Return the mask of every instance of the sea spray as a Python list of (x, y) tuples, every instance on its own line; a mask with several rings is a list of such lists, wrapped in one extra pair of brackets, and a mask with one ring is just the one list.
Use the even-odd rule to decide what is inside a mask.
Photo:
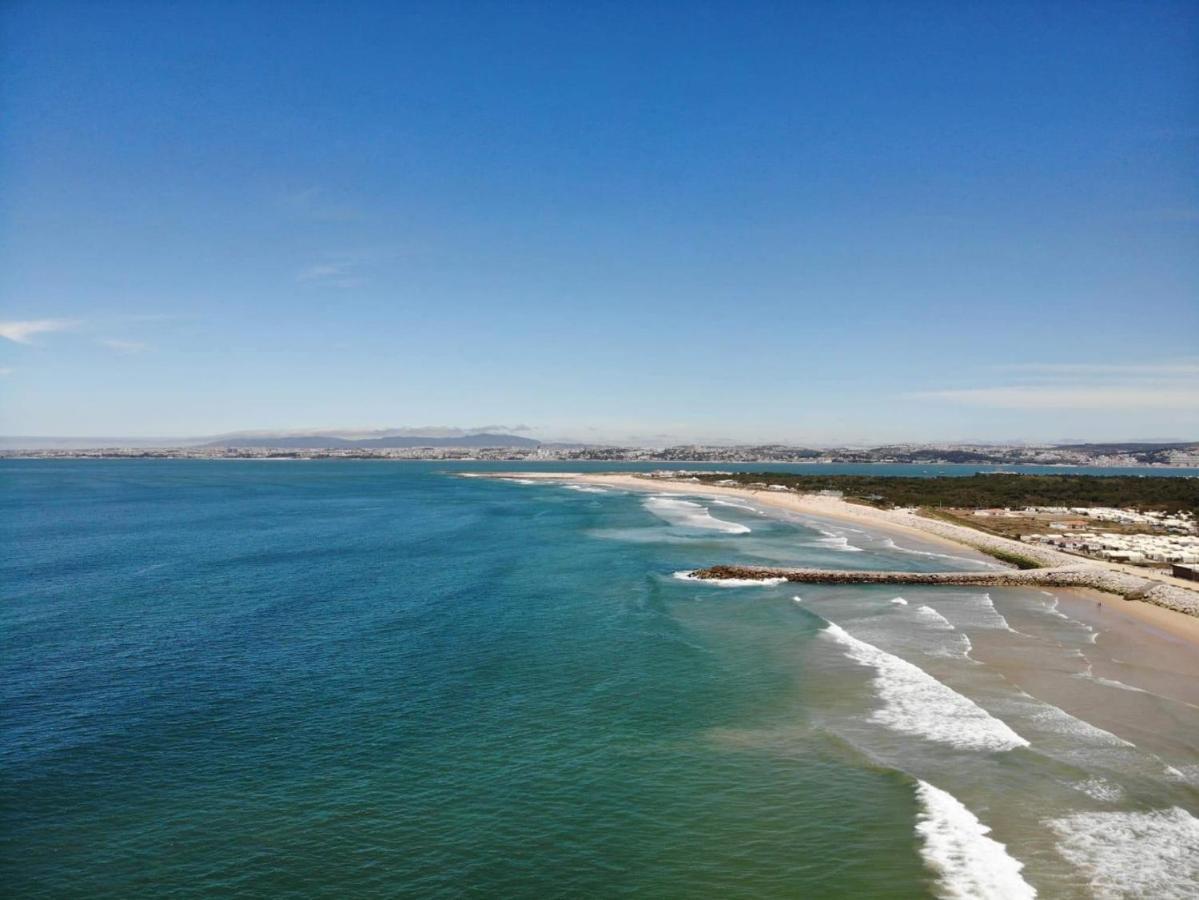
[(740, 587), (775, 586), (786, 582), (785, 578), (742, 579), (738, 578), (697, 578), (692, 570), (683, 570), (672, 573), (675, 579), (720, 587)]

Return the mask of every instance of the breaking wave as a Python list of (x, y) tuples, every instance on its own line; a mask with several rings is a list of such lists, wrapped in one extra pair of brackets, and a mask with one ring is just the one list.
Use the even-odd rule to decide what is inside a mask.
[(1002, 721), (992, 716), (971, 700), (953, 690), (915, 665), (854, 637), (831, 622), (823, 633), (846, 649), (850, 659), (875, 670), (874, 685), (885, 706), (872, 714), (872, 719), (897, 731), (915, 735), (963, 749), (993, 752), (1008, 751), (1029, 743)]
[(1003, 630), (1014, 633), (1020, 633), (1013, 629), (1004, 616), (997, 610), (989, 593), (969, 594), (949, 605), (941, 606), (951, 621), (958, 628), (994, 630)]
[(783, 583), (788, 579), (781, 577), (758, 579), (720, 578), (697, 578), (692, 570), (683, 570), (672, 573), (675, 579), (709, 585), (725, 587), (774, 586)]
[(844, 552), (863, 552), (863, 548), (851, 544), (847, 536), (842, 533), (827, 530), (822, 528), (818, 528), (823, 537), (804, 542), (805, 546), (819, 547)]
[(730, 522), (713, 517), (707, 508), (701, 504), (686, 500), (666, 497), (651, 497), (643, 501), (644, 508), (673, 525), (685, 527), (719, 531), (729, 534), (744, 534), (752, 532), (750, 528), (740, 523)]
[(710, 501), (717, 505), (733, 508), (740, 509), (751, 512), (760, 513), (758, 509), (750, 505), (721, 499), (715, 499), (715, 498)]
[(963, 563), (974, 564), (988, 568), (1006, 568), (1001, 564), (989, 561), (956, 554), (921, 550), (899, 546), (890, 538), (884, 538), (879, 541), (881, 548), (896, 552), (933, 558), (940, 558), (952, 560)]
[(1112, 898), (1154, 898), (1158, 900), (1182, 900), (1195, 897), (1199, 876), (1199, 820), (1182, 808), (1175, 807), (1147, 812), (1103, 812), (1081, 813), (1051, 820), (1047, 823), (1058, 837), (1057, 851), (1086, 875), (1095, 897), (1105, 900)]
[(953, 624), (941, 614), (931, 607), (926, 605), (922, 605), (915, 610), (915, 614), (928, 626), (937, 630), (950, 631), (955, 630)]
[(1071, 743), (1080, 746), (1084, 742), (1093, 746), (1135, 749), (1134, 744), (1108, 731), (1077, 717), (1054, 705), (1038, 700), (1021, 690), (1020, 697), (1031, 705), (1029, 719), (1046, 732), (1070, 739)]
[(1009, 855), (1004, 845), (989, 837), (990, 829), (952, 795), (920, 780), (916, 790), (921, 805), (916, 830), (923, 842), (921, 854), (927, 866), (939, 876), (939, 896), (975, 900), (1022, 900), (1036, 897), (1036, 890), (1025, 881), (1021, 874), (1023, 864)]

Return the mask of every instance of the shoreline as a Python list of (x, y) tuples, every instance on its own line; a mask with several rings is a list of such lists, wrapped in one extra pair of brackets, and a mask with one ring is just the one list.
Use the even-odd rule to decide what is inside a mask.
[(647, 492), (689, 494), (694, 496), (733, 497), (805, 516), (849, 522), (886, 532), (891, 531), (986, 558), (1004, 560), (988, 550), (1019, 554), (1046, 568), (1066, 567), (1104, 572), (1112, 576), (1142, 579), (1158, 597), (1130, 599), (1110, 588), (1084, 584), (1056, 589), (1063, 591), (1097, 591), (1119, 603), (1119, 608), (1148, 626), (1159, 629), (1199, 647), (1199, 615), (1166, 604), (1181, 591), (1188, 595), (1178, 602), (1199, 605), (1199, 591), (1169, 576), (1157, 578), (1116, 563), (1092, 560), (1033, 545), (1027, 545), (958, 525), (900, 510), (884, 510), (831, 497), (730, 487), (676, 479), (648, 478), (633, 473), (527, 472), (470, 473), (482, 477), (577, 483)]

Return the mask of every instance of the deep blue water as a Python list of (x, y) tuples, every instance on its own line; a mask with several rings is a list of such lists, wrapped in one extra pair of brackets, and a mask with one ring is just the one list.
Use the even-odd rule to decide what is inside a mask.
[(713, 509), (723, 520), (752, 522), (752, 536), (705, 532), (657, 519), (634, 494), (587, 495), (557, 487), (454, 477), (446, 471), (489, 466), (374, 462), (10, 461), (0, 464), (2, 526), (0, 858), (7, 895), (26, 897), (251, 896), (928, 896), (935, 881), (912, 832), (917, 810), (913, 776), (824, 721), (838, 705), (870, 703), (867, 673), (813, 668), (828, 652), (819, 636), (828, 623), (780, 590), (699, 588), (671, 574), (715, 561), (803, 561), (873, 567), (947, 567), (946, 559), (897, 555), (879, 544), (849, 560), (816, 531), (736, 509)]

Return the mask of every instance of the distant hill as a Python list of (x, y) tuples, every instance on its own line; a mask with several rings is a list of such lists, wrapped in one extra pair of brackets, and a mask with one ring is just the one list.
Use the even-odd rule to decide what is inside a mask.
[(323, 449), (352, 448), (357, 442), (346, 439), (321, 435), (303, 435), (299, 436), (255, 436), (223, 438), (205, 443), (203, 447), (216, 447), (236, 449), (253, 448), (292, 449)]
[(1199, 449), (1199, 442), (1129, 442), (1125, 443), (1083, 443), (1059, 444), (1054, 446), (1059, 449), (1065, 449), (1104, 455), (1130, 453), (1150, 453), (1159, 451), (1180, 450), (1192, 450)]
[(1105, 457), (1126, 455), (1140, 463), (1149, 465), (1158, 464), (1170, 464), (1173, 454), (1199, 452), (1199, 442), (1170, 443), (1125, 442), (1127, 443), (1091, 443), (1059, 445), (1057, 449), (1068, 450), (1092, 455), (1098, 457)]
[(513, 435), (490, 433), (478, 433), (455, 437), (397, 436), (362, 440), (350, 442), (355, 446), (375, 448), (433, 447), (474, 448), (485, 447), (534, 448), (541, 445), (537, 440)]
[(478, 433), (459, 436), (434, 436), (408, 435), (356, 440), (325, 435), (241, 436), (221, 439), (202, 445), (208, 447), (221, 447), (234, 449), (253, 448), (284, 449), (347, 449), (428, 448), (534, 448), (540, 446), (540, 441), (513, 435), (489, 433)]

